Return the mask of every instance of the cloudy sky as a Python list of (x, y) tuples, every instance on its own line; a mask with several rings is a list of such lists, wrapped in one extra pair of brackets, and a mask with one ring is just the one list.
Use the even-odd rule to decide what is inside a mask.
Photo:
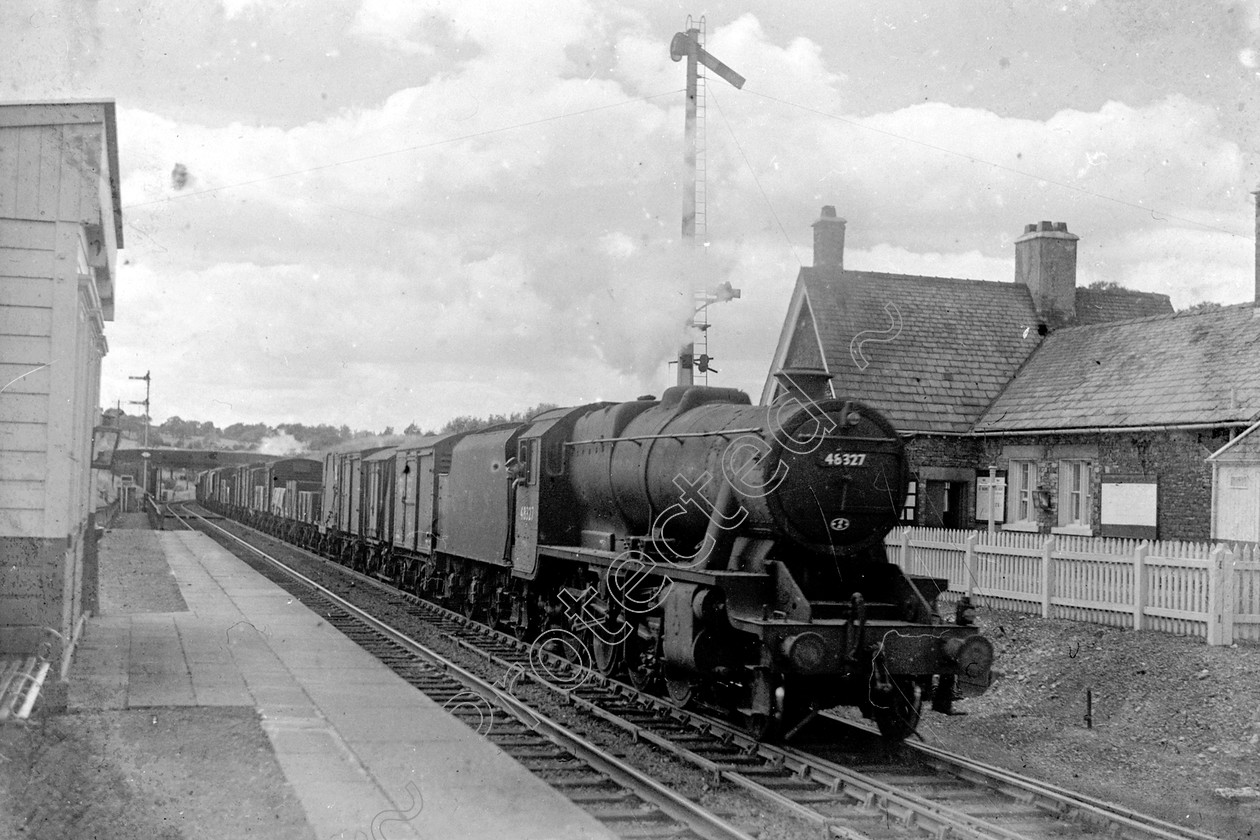
[[(567, 404), (661, 392), (691, 309), (689, 285), (731, 282), (744, 296), (711, 308), (715, 384), (759, 393), (798, 269), (812, 262), (810, 223), (831, 203), (848, 224), (847, 267), (1011, 281), (1014, 239), (1028, 221), (1063, 220), (1081, 237), (1078, 283), (1104, 280), (1171, 295), (1174, 305), (1248, 300), (1253, 293), (1252, 191), (1260, 179), (1260, 0), (961, 0), (929, 3), (900, 0), (716, 0), (695, 9), (660, 0), (187, 0), (5, 0), (0, 6), (0, 100), (113, 97), (117, 102), (125, 234), (102, 388), (103, 404), (142, 398), (143, 388), (126, 377), (152, 370), (154, 419), (328, 423), (373, 429), (439, 425), (453, 415), (515, 411), (541, 401)], [(710, 78), (707, 117), (708, 246), (696, 254), (680, 238), (684, 66), (670, 61), (667, 45), (689, 16), (706, 15), (708, 49), (749, 80), (742, 91)]]

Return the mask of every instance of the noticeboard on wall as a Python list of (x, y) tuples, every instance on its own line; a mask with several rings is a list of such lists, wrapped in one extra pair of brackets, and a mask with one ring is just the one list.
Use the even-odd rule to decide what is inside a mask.
[(993, 521), (998, 524), (1004, 523), (1006, 519), (1005, 513), (1006, 491), (1006, 473), (999, 473), (991, 480), (987, 473), (977, 474), (976, 485), (976, 494), (975, 517), (976, 527), (982, 527), (988, 523), (990, 499), (992, 499), (993, 511)]
[(1157, 539), (1158, 488), (1156, 476), (1103, 475), (1101, 486), (1101, 536), (1149, 539)]

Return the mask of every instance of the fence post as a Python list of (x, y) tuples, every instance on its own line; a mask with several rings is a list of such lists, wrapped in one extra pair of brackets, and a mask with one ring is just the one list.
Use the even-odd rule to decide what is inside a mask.
[(973, 596), (975, 591), (976, 561), (976, 546), (978, 538), (976, 533), (971, 532), (966, 539), (964, 561), (965, 593), (968, 598)]
[(1051, 536), (1044, 541), (1042, 551), (1041, 577), (1040, 584), (1042, 600), (1041, 609), (1042, 618), (1050, 618), (1053, 595), (1053, 553), (1056, 543), (1055, 537)]
[(1223, 573), (1222, 587), (1224, 602), (1222, 614), (1223, 645), (1230, 645), (1234, 644), (1234, 630), (1236, 607), (1236, 589), (1237, 575), (1236, 576), (1238, 555), (1231, 549), (1226, 552), (1224, 559), (1225, 567)]
[(910, 547), (910, 535), (911, 529), (908, 525), (902, 529), (901, 540), (901, 552), (900, 559), (903, 570), (908, 573), (912, 570)]
[(1133, 580), (1133, 623), (1134, 630), (1142, 630), (1144, 625), (1144, 615), (1147, 604), (1146, 572), (1146, 559), (1149, 552), (1149, 541), (1143, 540), (1134, 551)]
[(1220, 646), (1232, 644), (1232, 597), (1233, 555), (1225, 546), (1216, 546), (1210, 556), (1208, 566), (1208, 590), (1207, 645)]

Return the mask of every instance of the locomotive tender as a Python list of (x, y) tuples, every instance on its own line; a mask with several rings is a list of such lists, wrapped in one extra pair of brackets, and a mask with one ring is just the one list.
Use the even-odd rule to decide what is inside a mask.
[[(317, 524), (280, 504), (247, 513), (257, 523), (326, 555), (530, 640), (553, 627), (571, 632), (589, 647), (593, 667), (684, 703), (700, 702), (724, 708), (761, 737), (788, 737), (818, 709), (855, 705), (891, 739), (913, 733), (924, 699), (947, 714), (956, 695), (982, 693), (990, 679), (993, 646), (971, 626), (965, 601), (949, 623), (936, 610), (944, 580), (912, 576), (887, 561), (882, 539), (898, 522), (908, 483), (907, 459), (896, 431), (878, 412), (856, 401), (787, 398), (770, 406), (752, 406), (746, 394), (730, 389), (680, 385), (655, 398), (546, 410), (528, 421), (471, 432), (408, 439), (400, 445), (325, 456)], [(203, 478), (203, 497), (225, 513), (246, 512), (255, 500), (221, 490), (230, 483), (252, 487), (247, 472)]]

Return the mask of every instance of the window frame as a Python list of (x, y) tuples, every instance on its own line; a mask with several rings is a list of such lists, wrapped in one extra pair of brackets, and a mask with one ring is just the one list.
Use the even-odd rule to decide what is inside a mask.
[(1037, 510), (1034, 495), (1037, 486), (1039, 467), (1039, 462), (1033, 459), (1013, 458), (1008, 461), (1007, 478), (1008, 499), (1007, 510), (1008, 521), (1003, 527), (1015, 530), (1028, 530), (1030, 526), (1037, 527)]
[(1075, 458), (1073, 459), (1061, 459), (1058, 464), (1058, 477), (1059, 491), (1057, 523), (1059, 528), (1083, 532), (1088, 531), (1092, 533), (1093, 481), (1094, 463), (1091, 459)]
[(915, 476), (908, 481), (907, 488), (907, 494), (900, 512), (899, 521), (900, 526), (913, 526), (917, 525), (917, 502), (919, 478)]

